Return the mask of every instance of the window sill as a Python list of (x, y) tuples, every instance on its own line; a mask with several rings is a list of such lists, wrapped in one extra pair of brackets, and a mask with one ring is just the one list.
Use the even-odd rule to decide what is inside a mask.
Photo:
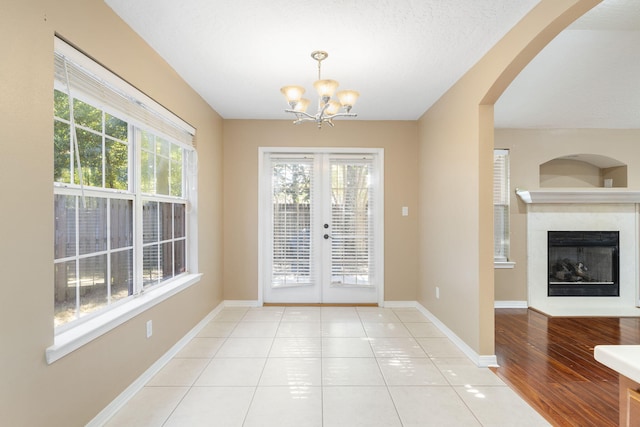
[(124, 323), (143, 312), (198, 282), (203, 274), (190, 274), (158, 288), (144, 293), (134, 298), (130, 301), (91, 319), (77, 326), (56, 335), (54, 339), (54, 344), (46, 349), (46, 362), (50, 364)]
[(495, 262), (494, 263), (494, 269), (511, 269), (515, 268), (515, 262), (501, 261), (497, 261)]

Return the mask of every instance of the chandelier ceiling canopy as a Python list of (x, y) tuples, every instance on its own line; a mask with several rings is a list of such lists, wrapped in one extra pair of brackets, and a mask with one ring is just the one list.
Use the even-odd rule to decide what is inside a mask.
[[(316, 114), (312, 115), (306, 112), (311, 100), (301, 97), (306, 90), (301, 86), (294, 85), (281, 87), (281, 91), (285, 97), (290, 107), (284, 111), (295, 115), (296, 119), (293, 123), (298, 124), (304, 122), (315, 122), (320, 129), (324, 122), (334, 127), (333, 118), (340, 117), (355, 117), (358, 115), (350, 112), (353, 106), (359, 97), (359, 92), (352, 90), (344, 90), (335, 92), (339, 84), (336, 80), (322, 79), (321, 74), (321, 62), (328, 57), (328, 53), (324, 51), (313, 51), (311, 57), (318, 62), (318, 80), (313, 84), (318, 94), (318, 106)], [(337, 101), (331, 98), (335, 94), (338, 99)]]

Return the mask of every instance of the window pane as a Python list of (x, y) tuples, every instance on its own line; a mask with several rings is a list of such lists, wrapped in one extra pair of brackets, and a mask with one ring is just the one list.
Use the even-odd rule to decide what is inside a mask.
[(155, 191), (155, 163), (154, 155), (146, 151), (141, 151), (141, 191), (148, 194), (153, 194)]
[(143, 204), (143, 243), (157, 242), (159, 237), (158, 224), (158, 203), (153, 201), (145, 201)]
[[(83, 174), (84, 185), (98, 187), (102, 187), (102, 136), (81, 129), (77, 129), (78, 146)], [(79, 179), (76, 175), (76, 184), (79, 184)]]
[(55, 281), (54, 290), (54, 322), (55, 326), (59, 326), (75, 319), (76, 317), (76, 265), (75, 261), (67, 261), (69, 262), (57, 263), (54, 266)]
[(152, 245), (144, 248), (143, 251), (143, 286), (146, 287), (157, 283), (160, 277), (158, 264), (159, 256), (159, 245)]
[(71, 183), (71, 172), (70, 167), (71, 163), (70, 126), (67, 124), (56, 120), (54, 123), (54, 181), (56, 182)]
[(161, 245), (161, 254), (162, 280), (166, 280), (172, 278), (174, 269), (173, 266), (173, 242), (167, 242), (162, 244)]
[(111, 255), (111, 301), (112, 303), (133, 294), (133, 249), (117, 252), (116, 252)]
[(156, 137), (156, 150), (157, 154), (163, 157), (168, 158), (170, 153), (170, 146), (171, 146), (170, 142), (164, 139)]
[(133, 246), (133, 202), (130, 200), (110, 199), (111, 243), (111, 249), (115, 249)]
[(155, 136), (146, 131), (141, 131), (141, 145), (143, 150), (151, 152), (155, 152)]
[(79, 285), (80, 301), (80, 317), (95, 311), (107, 305), (108, 302), (106, 280), (107, 274), (106, 270), (107, 266), (107, 255), (101, 255), (84, 259), (80, 259), (79, 263), (80, 269), (80, 281)]
[(156, 194), (169, 195), (169, 159), (162, 157), (156, 157), (157, 164), (156, 179)]
[(82, 202), (79, 203), (79, 255), (101, 251), (107, 250), (107, 223), (106, 219), (107, 209), (107, 199), (92, 197), (85, 197), (86, 206), (82, 207)]
[(68, 121), (70, 117), (69, 112), (69, 103), (67, 94), (58, 90), (54, 89), (54, 116), (64, 119)]
[(186, 219), (185, 214), (186, 208), (184, 204), (175, 203), (174, 206), (174, 237), (176, 238), (185, 237), (186, 223)]
[(128, 141), (128, 124), (124, 121), (105, 112), (105, 133), (110, 136), (114, 138), (124, 142)]
[(185, 244), (185, 240), (180, 240), (175, 242), (174, 246), (175, 250), (174, 257), (174, 275), (178, 275), (186, 271), (186, 257)]
[(120, 142), (107, 139), (105, 147), (106, 154), (105, 175), (105, 187), (122, 190), (128, 190), (128, 145)]
[(55, 195), (54, 201), (55, 219), (55, 242), (54, 255), (55, 259), (63, 258), (75, 255), (76, 250), (76, 225), (75, 221), (76, 211), (76, 196), (59, 195)]
[(91, 129), (98, 132), (102, 132), (102, 110), (92, 106), (77, 99), (74, 99), (74, 114), (75, 124), (81, 126)]
[(161, 241), (168, 240), (173, 238), (173, 203), (160, 203), (160, 222), (159, 227), (160, 233), (159, 240)]
[(182, 161), (176, 161), (172, 159), (171, 162), (171, 171), (170, 184), (171, 190), (170, 192), (172, 196), (181, 197), (182, 195)]

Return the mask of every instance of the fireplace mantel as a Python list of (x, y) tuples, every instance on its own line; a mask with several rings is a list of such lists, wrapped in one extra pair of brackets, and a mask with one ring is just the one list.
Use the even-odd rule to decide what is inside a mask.
[(521, 200), (526, 204), (545, 203), (580, 203), (587, 204), (626, 203), (635, 204), (640, 203), (640, 191), (611, 188), (592, 188), (588, 189), (542, 189), (529, 191), (525, 190), (516, 189), (516, 193)]

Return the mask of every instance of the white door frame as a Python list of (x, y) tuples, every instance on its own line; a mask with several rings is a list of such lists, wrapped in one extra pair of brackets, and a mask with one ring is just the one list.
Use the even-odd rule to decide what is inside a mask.
[(380, 307), (384, 307), (384, 148), (338, 148), (324, 147), (320, 148), (304, 147), (258, 147), (258, 209), (256, 213), (258, 217), (258, 306), (262, 306), (264, 302), (263, 291), (266, 281), (265, 274), (264, 257), (268, 250), (267, 246), (271, 240), (266, 238), (265, 234), (270, 218), (262, 213), (270, 211), (269, 206), (271, 201), (269, 192), (265, 188), (265, 157), (275, 153), (318, 154), (363, 154), (374, 155), (377, 161), (380, 203), (376, 203), (376, 215), (379, 219), (375, 225), (376, 243), (379, 248), (375, 255), (376, 274), (378, 278), (377, 289), (377, 302)]

